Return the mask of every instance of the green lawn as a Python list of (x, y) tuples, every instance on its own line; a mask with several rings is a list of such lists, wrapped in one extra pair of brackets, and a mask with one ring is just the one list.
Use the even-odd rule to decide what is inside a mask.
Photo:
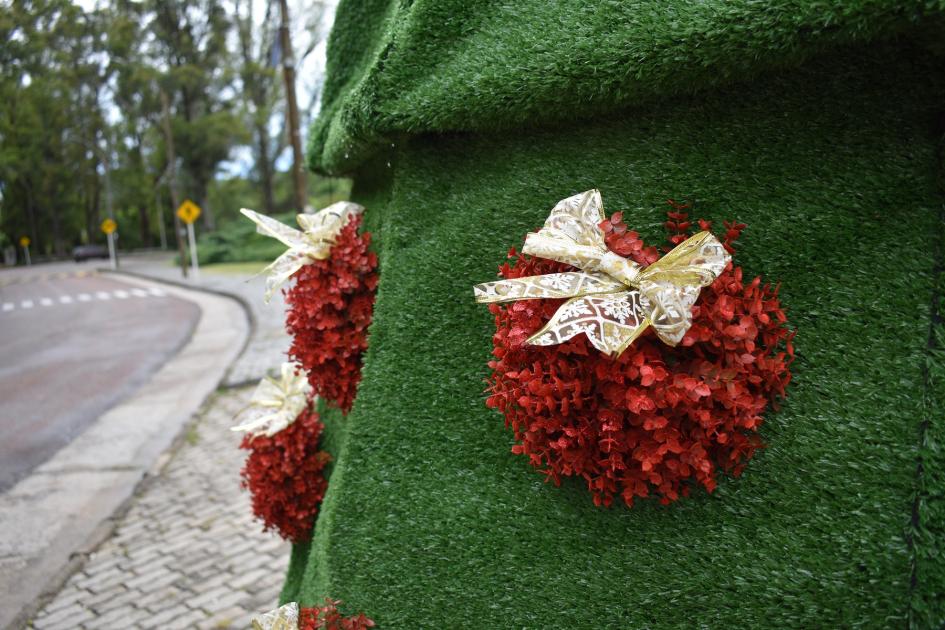
[(201, 267), (201, 272), (220, 274), (247, 275), (246, 274), (254, 275), (262, 271), (268, 265), (273, 261), (271, 260), (261, 260), (259, 261), (236, 262), (226, 263), (217, 263), (206, 265)]

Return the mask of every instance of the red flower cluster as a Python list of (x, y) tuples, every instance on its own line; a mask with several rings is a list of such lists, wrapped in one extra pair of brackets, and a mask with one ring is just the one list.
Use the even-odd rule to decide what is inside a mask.
[(312, 608), (302, 608), (300, 612), (300, 630), (364, 630), (375, 626), (375, 622), (362, 613), (345, 618), (336, 608), (343, 602), (327, 598), (324, 606)]
[[(503, 305), (490, 305), (496, 324), (487, 405), (503, 413), (517, 440), (512, 452), (528, 456), (530, 463), (559, 485), (561, 476), (583, 476), (597, 504), (610, 505), (616, 493), (631, 507), (635, 497), (658, 496), (663, 505), (686, 495), (695, 482), (713, 491), (718, 469), (738, 476), (762, 441), (757, 433), (766, 407), (785, 395), (793, 359), (792, 332), (785, 327), (786, 318), (775, 289), (756, 278), (746, 284), (741, 269), (730, 264), (711, 286), (703, 288), (693, 312), (694, 323), (677, 348), (665, 344), (649, 329), (616, 359), (596, 351), (582, 334), (561, 345), (545, 347), (526, 345), (524, 341), (549, 320), (564, 300), (525, 300)], [(660, 258), (656, 247), (646, 247), (637, 233), (629, 230), (618, 213), (601, 223), (609, 250), (647, 266)], [(514, 248), (499, 273), (505, 279), (572, 270), (567, 264), (516, 254)], [(673, 246), (688, 237), (691, 226), (685, 205), (674, 204), (666, 225)], [(726, 222), (723, 241), (729, 253), (745, 225)], [(700, 228), (707, 231), (711, 224), (700, 220)]]
[(286, 291), (287, 314), (286, 327), (293, 339), (288, 355), (303, 366), (316, 394), (346, 413), (350, 411), (360, 379), (362, 356), (367, 347), (367, 330), (372, 318), (375, 290), (377, 281), (377, 256), (368, 250), (371, 239), (370, 233), (358, 234), (361, 218), (357, 215), (341, 230), (328, 259), (310, 262), (294, 274), (295, 284)]
[(241, 472), (244, 488), (248, 488), (252, 496), (253, 513), (263, 521), (265, 530), (274, 529), (285, 539), (301, 543), (310, 537), (313, 523), (327, 487), (323, 469), (332, 457), (328, 453), (318, 450), (319, 440), (323, 427), (316, 412), (306, 410), (289, 426), (271, 437), (246, 435), (240, 447), (251, 451)]

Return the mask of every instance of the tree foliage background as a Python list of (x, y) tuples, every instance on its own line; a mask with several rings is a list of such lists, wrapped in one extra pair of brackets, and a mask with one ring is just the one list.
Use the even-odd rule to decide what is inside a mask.
[[(252, 0), (118, 0), (81, 5), (68, 0), (0, 1), (0, 247), (28, 235), (34, 255), (67, 256), (74, 245), (104, 241), (99, 225), (107, 215), (118, 220), (121, 248), (153, 247), (163, 240), (174, 247), (170, 167), (163, 128), (162, 90), (168, 99), (168, 115), (176, 156), (175, 170), (179, 199), (191, 198), (203, 208), (199, 229), (204, 234), (227, 226), (243, 205), (271, 213), (294, 211), (288, 172), (290, 164), (278, 30), (279, 4)], [(289, 2), (296, 66), (312, 54), (327, 32), (331, 4), (316, 0)], [(317, 207), (344, 193), (345, 183), (308, 177), (309, 201)], [(302, 130), (316, 107), (320, 85), (317, 78), (302, 89)]]

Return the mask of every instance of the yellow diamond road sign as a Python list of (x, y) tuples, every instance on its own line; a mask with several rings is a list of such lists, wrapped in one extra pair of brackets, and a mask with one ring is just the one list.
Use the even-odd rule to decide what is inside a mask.
[(29, 246), (31, 241), (30, 241), (29, 237), (26, 236), (22, 236), (19, 240), (19, 244), (24, 248)]
[(105, 234), (109, 234), (113, 233), (117, 229), (117, 225), (115, 221), (109, 218), (108, 218), (103, 221), (101, 225), (101, 229)]
[(176, 213), (180, 220), (187, 224), (192, 224), (200, 215), (201, 211), (200, 207), (190, 200), (188, 199), (181, 204)]

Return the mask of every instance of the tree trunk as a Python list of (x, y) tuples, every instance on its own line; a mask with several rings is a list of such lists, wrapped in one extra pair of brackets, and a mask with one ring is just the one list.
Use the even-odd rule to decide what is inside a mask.
[(289, 19), (288, 8), (286, 0), (280, 0), (281, 19), (280, 37), (283, 59), (283, 66), (288, 112), (290, 136), (293, 152), (293, 161), (292, 174), (294, 193), (294, 203), (298, 212), (304, 212), (307, 201), (307, 191), (304, 167), (304, 158), (301, 147), (301, 139), (299, 125), (299, 117), (295, 84), (295, 62), (293, 57), (289, 31)]
[(149, 207), (147, 203), (142, 200), (138, 206), (139, 224), (141, 243), (143, 247), (150, 247), (151, 245), (150, 223), (149, 216)]
[(256, 132), (258, 144), (258, 155), (257, 164), (262, 188), (263, 202), (265, 213), (270, 215), (275, 212), (275, 207), (273, 187), (273, 173), (269, 155), (269, 137), (268, 132), (263, 124), (256, 124)]
[(62, 230), (62, 224), (60, 210), (58, 204), (52, 203), (49, 210), (52, 227), (52, 238), (53, 252), (56, 257), (64, 257), (65, 253), (65, 249), (63, 241)]
[(201, 209), (201, 217), (204, 228), (208, 231), (215, 231), (215, 218), (209, 200), (209, 182), (205, 181), (200, 181), (197, 185), (197, 202)]

